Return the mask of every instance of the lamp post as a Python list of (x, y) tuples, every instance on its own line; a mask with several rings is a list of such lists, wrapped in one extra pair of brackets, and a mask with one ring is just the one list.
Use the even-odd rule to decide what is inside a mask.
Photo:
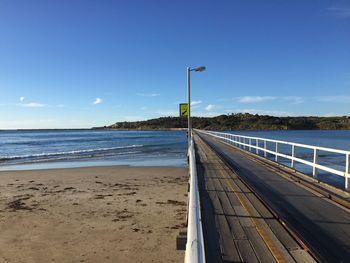
[(187, 87), (188, 105), (188, 146), (190, 146), (191, 139), (192, 135), (192, 129), (191, 114), (191, 110), (190, 85), (190, 72), (192, 71), (201, 72), (205, 70), (207, 68), (203, 66), (199, 67), (193, 68), (192, 69), (189, 67), (187, 67)]

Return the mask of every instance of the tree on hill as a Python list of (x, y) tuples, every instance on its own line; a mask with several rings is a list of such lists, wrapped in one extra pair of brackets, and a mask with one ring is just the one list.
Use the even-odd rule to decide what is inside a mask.
[[(322, 129), (350, 129), (350, 116), (336, 117), (278, 117), (266, 115), (261, 115), (245, 113), (234, 114), (222, 115), (214, 117), (193, 117), (192, 122), (193, 128), (208, 130), (298, 130), (305, 129), (309, 130)], [(187, 128), (187, 119), (182, 117), (162, 117), (145, 121), (127, 122), (117, 122), (109, 126), (102, 127), (104, 128), (113, 129), (134, 130), (156, 130), (178, 128)]]

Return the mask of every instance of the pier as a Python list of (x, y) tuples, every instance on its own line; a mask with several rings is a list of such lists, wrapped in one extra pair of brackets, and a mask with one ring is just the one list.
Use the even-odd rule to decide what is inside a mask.
[[(274, 151), (268, 150), (265, 143), (258, 138), (233, 138), (231, 134), (197, 131), (192, 134), (192, 146), (195, 157), (190, 158), (191, 173), (190, 177), (190, 189), (198, 191), (199, 200), (190, 197), (195, 194), (190, 194), (189, 203), (189, 210), (198, 211), (197, 222), (192, 222), (188, 227), (187, 237), (186, 262), (348, 262), (350, 255), (350, 230), (349, 195), (346, 190), (349, 167), (348, 159), (349, 153), (345, 151), (339, 151), (346, 157), (344, 172), (317, 163), (317, 158), (313, 158), (314, 162), (309, 162), (313, 169), (313, 176), (307, 176), (295, 170), (295, 162), (307, 162), (294, 155), (290, 158), (284, 153), (279, 152), (277, 145)], [(339, 189), (321, 182), (317, 180), (317, 169), (321, 169), (334, 172), (335, 176), (344, 176), (344, 189)], [(290, 168), (280, 164), (277, 159), (282, 156), (293, 161)], [(266, 153), (275, 153), (275, 158), (271, 161), (266, 158)], [(193, 227), (202, 232), (193, 235)], [(294, 147), (291, 142), (292, 154), (294, 154)], [(318, 148), (313, 152), (318, 156)], [(197, 185), (196, 187), (191, 186), (194, 181)], [(192, 218), (189, 211), (189, 223)], [(191, 249), (195, 243), (196, 250)], [(197, 255), (194, 260), (193, 254)]]

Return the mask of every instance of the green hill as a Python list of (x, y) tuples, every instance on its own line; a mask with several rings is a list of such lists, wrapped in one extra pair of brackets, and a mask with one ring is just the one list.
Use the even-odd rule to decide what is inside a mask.
[[(239, 113), (237, 114), (222, 115), (214, 117), (193, 117), (193, 127), (198, 129), (211, 130), (313, 130), (322, 129), (327, 130), (350, 129), (350, 116), (336, 117), (277, 117), (265, 115), (256, 115)], [(127, 122), (118, 122), (109, 126), (98, 127), (104, 129), (139, 130), (162, 130), (186, 128), (187, 126), (187, 119), (178, 117), (162, 117), (160, 118), (143, 121)]]

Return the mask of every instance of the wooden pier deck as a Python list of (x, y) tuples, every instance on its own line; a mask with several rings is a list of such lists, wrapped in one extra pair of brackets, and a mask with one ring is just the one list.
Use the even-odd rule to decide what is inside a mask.
[(202, 220), (204, 235), (207, 262), (264, 262), (268, 263), (277, 262), (315, 262), (314, 258), (302, 246), (277, 219), (274, 215), (259, 199), (250, 189), (218, 156), (199, 136), (195, 135), (197, 166), (202, 212)]

